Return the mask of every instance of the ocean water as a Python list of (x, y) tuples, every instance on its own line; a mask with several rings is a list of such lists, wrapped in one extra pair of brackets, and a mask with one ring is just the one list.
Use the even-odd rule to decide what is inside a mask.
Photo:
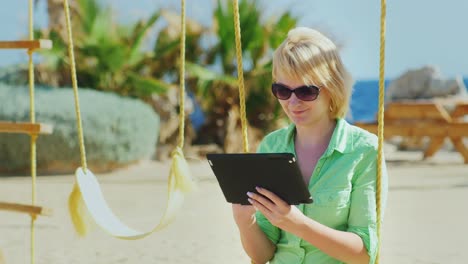
[[(347, 119), (352, 123), (358, 121), (371, 122), (376, 120), (376, 116), (378, 109), (378, 96), (379, 80), (359, 80), (355, 82), (351, 103), (351, 117)], [(391, 80), (385, 80), (385, 88), (387, 88)], [(465, 86), (468, 87), (468, 78), (465, 77), (464, 80)]]

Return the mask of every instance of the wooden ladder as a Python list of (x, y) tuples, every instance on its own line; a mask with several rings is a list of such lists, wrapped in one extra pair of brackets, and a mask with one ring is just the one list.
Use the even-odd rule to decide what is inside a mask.
[(46, 216), (50, 216), (52, 215), (52, 211), (51, 209), (39, 206), (23, 204), (18, 203), (0, 202), (0, 210), (29, 214), (35, 216), (39, 215)]
[(29, 50), (42, 49), (51, 49), (52, 47), (52, 41), (50, 40), (39, 39), (37, 40), (30, 40), (10, 41), (0, 41), (0, 49), (25, 49)]
[[(51, 134), (53, 130), (53, 126), (46, 124), (38, 123), (22, 122), (0, 121), (0, 133), (14, 133), (27, 134), (31, 136), (42, 134)], [(49, 216), (52, 214), (52, 210), (41, 206), (17, 203), (5, 202), (0, 202), (0, 210), (28, 214), (34, 217), (38, 215)], [(34, 51), (38, 49), (48, 49), (52, 48), (52, 41), (50, 40), (39, 39), (39, 40), (2, 41), (0, 41), (0, 49), (25, 49), (29, 51)]]
[[(29, 122), (22, 122), (0, 121), (0, 133), (14, 133), (27, 134), (31, 136), (37, 136), (41, 134), (51, 134), (53, 129), (51, 125)], [(19, 213), (29, 214), (34, 220), (38, 215), (45, 216), (49, 216), (53, 213), (51, 209), (33, 204), (28, 204), (5, 202), (0, 201), (0, 210)], [(40, 40), (30, 40), (8, 41), (0, 41), (0, 49), (25, 49), (29, 52), (33, 52), (38, 49), (48, 49), (52, 48), (52, 41), (50, 40), (38, 39)], [(0, 264), (4, 264), (5, 262), (1, 250), (0, 253)], [(31, 261), (34, 262), (34, 256), (32, 256)]]

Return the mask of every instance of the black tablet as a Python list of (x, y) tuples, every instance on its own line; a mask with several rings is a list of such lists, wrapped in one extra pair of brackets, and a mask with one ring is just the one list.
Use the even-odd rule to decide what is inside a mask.
[(248, 205), (250, 204), (247, 199), (247, 192), (255, 192), (256, 186), (270, 190), (289, 204), (294, 205), (304, 203), (312, 203), (312, 198), (304, 181), (294, 155), (290, 153), (236, 153), (234, 154), (208, 154), (207, 159), (218, 181), (227, 202), (232, 203)]

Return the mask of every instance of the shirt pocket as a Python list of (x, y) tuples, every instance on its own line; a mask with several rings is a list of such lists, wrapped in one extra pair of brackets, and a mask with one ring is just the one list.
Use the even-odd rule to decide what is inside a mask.
[(336, 228), (341, 226), (345, 227), (346, 225), (349, 212), (351, 192), (351, 190), (344, 189), (328, 189), (326, 190), (321, 190), (312, 195), (314, 201), (311, 205), (306, 205), (305, 210), (305, 214), (311, 218), (319, 222), (328, 226)]
[(327, 190), (322, 190), (317, 192), (313, 195), (312, 196), (315, 205), (321, 207), (326, 207), (341, 208), (346, 207), (348, 206), (350, 202), (350, 198), (351, 190), (335, 189), (329, 189)]

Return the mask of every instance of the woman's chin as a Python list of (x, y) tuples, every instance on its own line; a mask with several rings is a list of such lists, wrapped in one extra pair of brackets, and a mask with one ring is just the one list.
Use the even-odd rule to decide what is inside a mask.
[(293, 123), (297, 126), (302, 126), (307, 124), (308, 123), (308, 119), (306, 117), (302, 116), (291, 116), (290, 118)]

